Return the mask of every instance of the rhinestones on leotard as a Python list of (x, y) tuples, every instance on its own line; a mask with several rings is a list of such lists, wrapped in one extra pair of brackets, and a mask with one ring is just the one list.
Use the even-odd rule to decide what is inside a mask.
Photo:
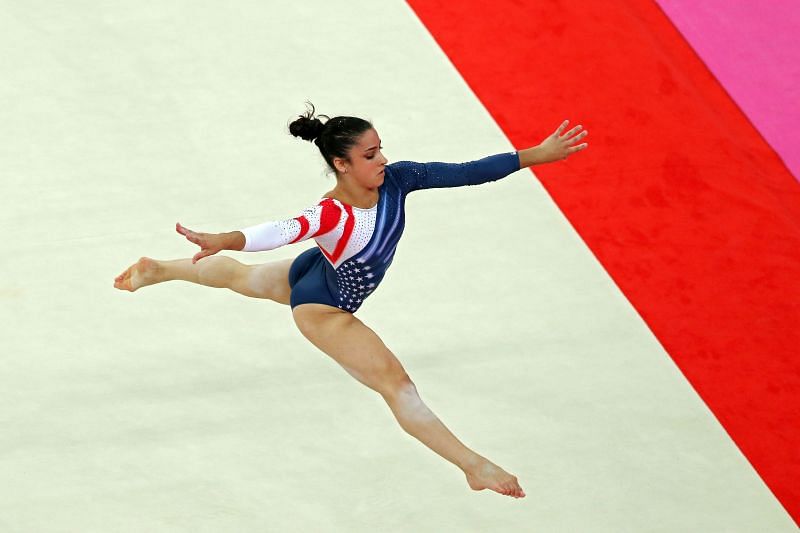
[(340, 295), (340, 303), (339, 307), (351, 311), (355, 311), (367, 296), (368, 296), (375, 290), (375, 283), (370, 284), (366, 283), (366, 275), (372, 275), (364, 272), (371, 267), (354, 261), (347, 261), (340, 266), (337, 270), (337, 285)]

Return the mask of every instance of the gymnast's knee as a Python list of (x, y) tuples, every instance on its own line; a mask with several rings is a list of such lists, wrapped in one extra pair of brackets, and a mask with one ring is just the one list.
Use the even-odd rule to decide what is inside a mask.
[(399, 372), (391, 372), (382, 377), (382, 378), (375, 388), (384, 398), (388, 402), (402, 401), (408, 398), (418, 397), (418, 393), (414, 383), (405, 371)]
[(383, 397), (394, 413), (403, 429), (410, 433), (414, 430), (414, 423), (431, 421), (436, 419), (436, 415), (430, 410), (421, 398), (414, 383), (406, 376), (402, 379), (397, 381), (382, 393)]
[(226, 288), (230, 287), (237, 277), (246, 271), (246, 265), (243, 264), (230, 257), (221, 255), (214, 255), (202, 259), (196, 264), (198, 265), (197, 272), (200, 283), (210, 286), (220, 288)]

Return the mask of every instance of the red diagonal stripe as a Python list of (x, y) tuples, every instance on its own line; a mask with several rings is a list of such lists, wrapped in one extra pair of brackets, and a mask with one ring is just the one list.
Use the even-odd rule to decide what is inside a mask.
[(309, 229), (310, 225), (308, 221), (305, 216), (301, 216), (294, 218), (300, 225), (300, 230), (298, 236), (289, 243), (291, 244), (300, 241), (305, 236)]
[(320, 219), (320, 225), (318, 230), (312, 237), (316, 237), (324, 234), (332, 230), (337, 226), (342, 214), (341, 208), (334, 203), (332, 199), (325, 199), (318, 204), (322, 206), (322, 209)]
[(348, 242), (353, 231), (355, 222), (353, 214), (352, 207), (346, 204), (343, 204), (348, 217), (343, 230), (343, 234), (337, 242), (336, 248), (332, 253), (328, 253), (325, 249), (320, 246), (320, 249), (330, 261), (333, 265), (340, 258)]

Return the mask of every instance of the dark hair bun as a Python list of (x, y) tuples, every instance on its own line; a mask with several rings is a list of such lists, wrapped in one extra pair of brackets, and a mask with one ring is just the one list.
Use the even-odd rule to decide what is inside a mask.
[(346, 161), (350, 161), (350, 153), (353, 147), (358, 143), (360, 136), (369, 129), (374, 129), (371, 122), (357, 117), (347, 116), (336, 116), (332, 118), (326, 115), (317, 115), (326, 118), (325, 122), (314, 116), (315, 109), (312, 103), (307, 101), (306, 104), (310, 105), (310, 110), (296, 119), (288, 125), (288, 133), (294, 136), (314, 143), (319, 149), (330, 170), (337, 172), (333, 162), (334, 158), (340, 158)]
[[(311, 102), (305, 102), (312, 107), (305, 115), (301, 115), (289, 125), (289, 131), (293, 136), (302, 138), (303, 140), (312, 141), (320, 136), (326, 125), (317, 118), (314, 117), (315, 108)], [(326, 115), (318, 115), (328, 119), (330, 118)]]

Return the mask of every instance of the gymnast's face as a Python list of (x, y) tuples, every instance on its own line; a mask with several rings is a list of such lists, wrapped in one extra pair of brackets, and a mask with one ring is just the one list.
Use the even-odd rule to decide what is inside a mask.
[(381, 141), (375, 129), (369, 129), (360, 136), (358, 141), (351, 149), (349, 153), (349, 162), (336, 158), (335, 163), (340, 176), (346, 168), (348, 175), (359, 184), (370, 189), (379, 187), (384, 182), (384, 168), (388, 161), (381, 152)]

